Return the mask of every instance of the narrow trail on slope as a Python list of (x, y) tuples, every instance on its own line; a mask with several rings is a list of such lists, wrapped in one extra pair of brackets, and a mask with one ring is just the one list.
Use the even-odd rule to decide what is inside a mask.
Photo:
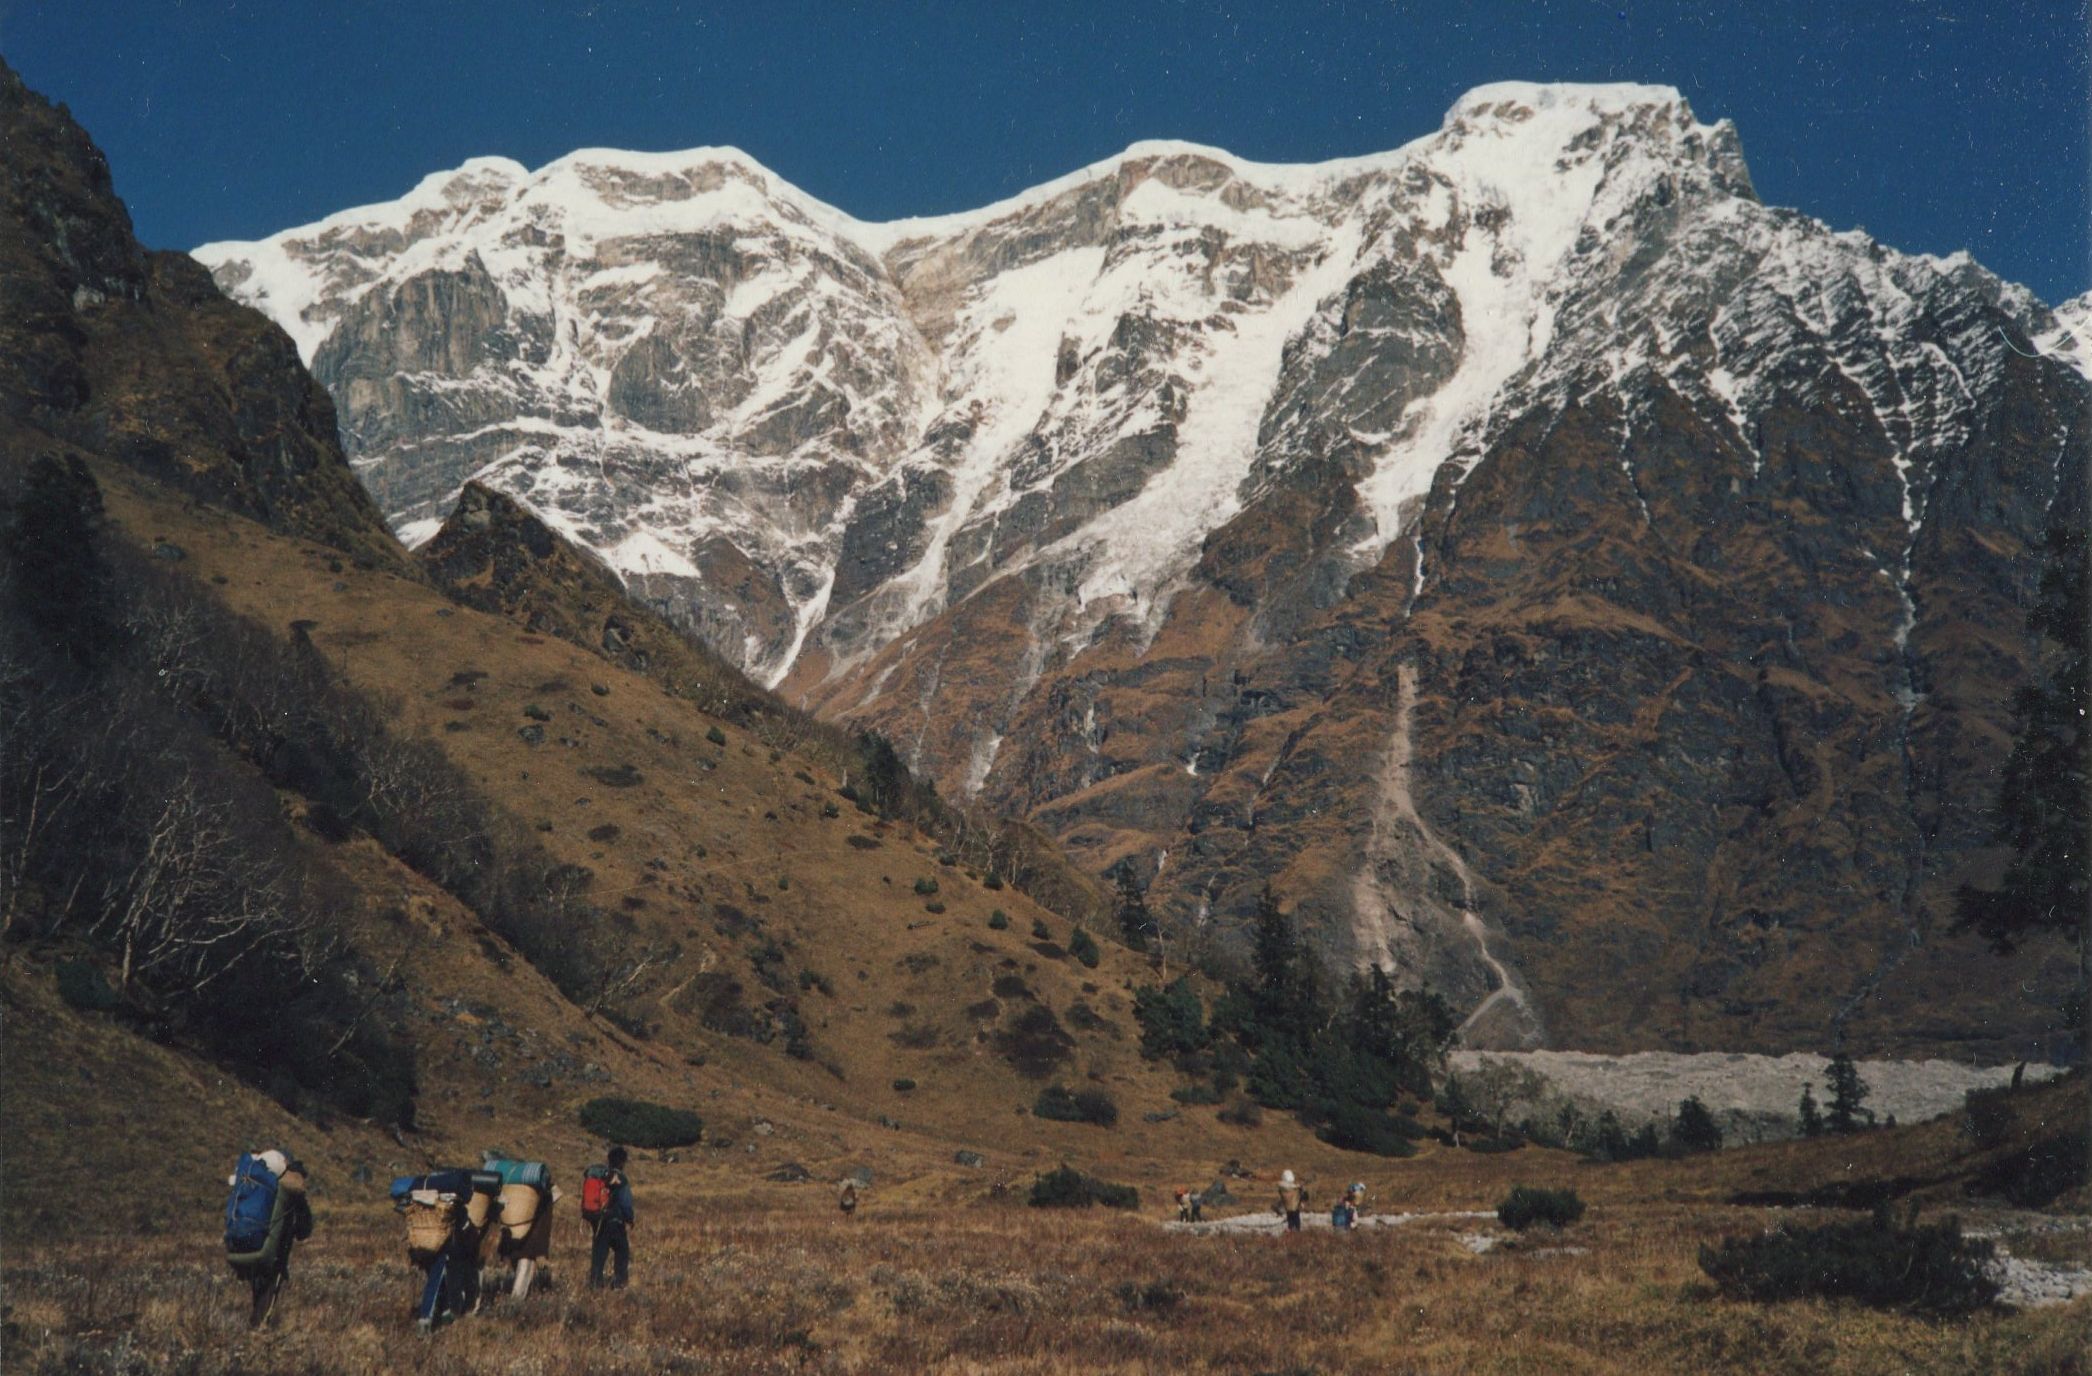
[(1354, 886), (1354, 933), (1361, 951), (1386, 955), (1389, 951), (1389, 904), (1378, 877), (1382, 861), (1392, 853), (1399, 828), (1411, 829), (1427, 854), (1447, 866), (1461, 883), (1461, 927), (1474, 943), (1479, 959), (1494, 979), (1494, 988), (1471, 1010), (1457, 1031), (1463, 1039), (1483, 1015), (1503, 1003), (1511, 1006), (1520, 1029), (1521, 1043), (1538, 1044), (1540, 1022), (1525, 990), (1490, 948), (1486, 927), (1474, 909), (1474, 882), (1464, 859), (1429, 826), (1416, 807), (1412, 788), (1413, 744), (1412, 721), (1416, 695), (1416, 670), (1410, 663), (1397, 668), (1396, 726), (1379, 779), (1379, 792), (1365, 866)]

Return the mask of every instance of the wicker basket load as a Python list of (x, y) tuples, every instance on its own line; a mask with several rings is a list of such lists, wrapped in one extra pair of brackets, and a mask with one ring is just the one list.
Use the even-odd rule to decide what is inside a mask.
[(418, 1191), (402, 1210), (407, 1224), (407, 1245), (410, 1257), (418, 1264), (427, 1265), (448, 1250), (455, 1227), (456, 1206), (454, 1200), (443, 1196), (420, 1197), (429, 1193)]

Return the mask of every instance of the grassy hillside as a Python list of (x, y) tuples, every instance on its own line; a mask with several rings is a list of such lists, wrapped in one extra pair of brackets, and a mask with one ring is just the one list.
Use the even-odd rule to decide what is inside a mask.
[[(419, 1085), (411, 1136), (338, 1126), (308, 1148), (336, 1181), (499, 1144), (571, 1160), (587, 1151), (574, 1114), (589, 1097), (616, 1092), (694, 1108), (705, 1117), (711, 1154), (754, 1176), (794, 1161), (825, 1175), (858, 1160), (947, 1160), (959, 1146), (986, 1151), (1005, 1173), (1068, 1156), (1123, 1171), (1129, 1161), (1226, 1160), (1262, 1141), (1309, 1141), (1293, 1127), (1229, 1128), (1167, 1099), (1175, 1079), (1140, 1059), (1129, 1016), (1130, 986), (1154, 978), (1145, 959), (1105, 942), (1095, 970), (1068, 955), (1069, 923), (1007, 886), (994, 890), (909, 826), (882, 821), (844, 800), (821, 761), (767, 747), (741, 724), (707, 715), (647, 677), (497, 615), (462, 607), (422, 581), (179, 499), (122, 467), (97, 465), (114, 540), (181, 553), (176, 572), (255, 625), (311, 645), (345, 689), (379, 703), (399, 737), (434, 744), (465, 780), (575, 876), (609, 964), (598, 987), (560, 990), (500, 935), (502, 915), (475, 909), (360, 829), (329, 843), (315, 831), (314, 799), (283, 788), (279, 805), (353, 887), (337, 917), (372, 976), (367, 1017), (413, 1048)], [(17, 1223), (39, 1218), (44, 1149), (107, 1102), (107, 1086), (70, 1075), (74, 1037), (115, 1038), (118, 1015), (73, 1013), (48, 995), (57, 953), (18, 952), (6, 988), (24, 1014), (12, 1030), (7, 1098), (17, 1168), (6, 1178), (8, 1217)], [(123, 1098), (156, 1106), (100, 1124), (93, 1149), (115, 1159), (173, 1152), (200, 1163), (241, 1144), (253, 1105), (227, 1117), (156, 1111), (206, 1069), (157, 1047)], [(1031, 1119), (1024, 1109), (1051, 1082), (1106, 1090), (1122, 1110), (1118, 1129)]]

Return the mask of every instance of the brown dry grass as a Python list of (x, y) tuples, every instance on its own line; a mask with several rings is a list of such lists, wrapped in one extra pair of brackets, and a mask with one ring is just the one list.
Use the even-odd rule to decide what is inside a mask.
[(569, 1215), (537, 1294), (419, 1339), (407, 1319), (414, 1285), (393, 1219), (369, 1207), (324, 1215), (274, 1327), (256, 1335), (244, 1329), (244, 1292), (214, 1259), (206, 1230), (134, 1242), (86, 1241), (12, 1249), (6, 1267), (8, 1369), (23, 1372), (577, 1373), (582, 1372), (1670, 1372), (2085, 1372), (2092, 1303), (1946, 1325), (1813, 1303), (1762, 1308), (1713, 1298), (1694, 1261), (1699, 1242), (1764, 1223), (1765, 1214), (1706, 1205), (1624, 1204), (1600, 1208), (1570, 1232), (1474, 1256), (1459, 1243), (1460, 1231), (1492, 1225), (1453, 1220), (1349, 1235), (1186, 1236), (1124, 1214), (1050, 1214), (985, 1199), (934, 1210), (877, 1201), (845, 1224), (813, 1188), (791, 1196), (644, 1195), (633, 1290), (601, 1297), (583, 1290), (583, 1236)]

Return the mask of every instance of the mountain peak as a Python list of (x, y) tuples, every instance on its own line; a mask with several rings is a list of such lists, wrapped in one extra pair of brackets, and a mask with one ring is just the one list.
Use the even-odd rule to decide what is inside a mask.
[(1458, 98), (1448, 110), (1447, 121), (1484, 116), (1524, 118), (1532, 112), (1573, 111), (1594, 114), (1618, 114), (1644, 109), (1675, 111), (1690, 119), (1690, 109), (1684, 97), (1674, 86), (1637, 83), (1547, 83), (1512, 80), (1477, 85)]

